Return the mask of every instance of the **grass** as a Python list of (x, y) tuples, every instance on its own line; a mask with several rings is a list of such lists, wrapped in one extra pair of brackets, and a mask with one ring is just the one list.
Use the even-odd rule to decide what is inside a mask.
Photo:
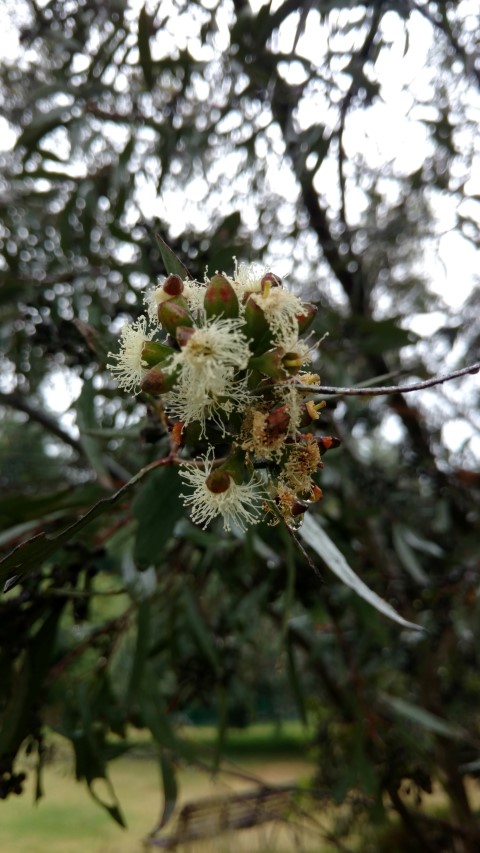
[[(111, 778), (128, 825), (128, 830), (122, 830), (90, 797), (85, 786), (74, 780), (72, 759), (62, 742), (55, 760), (46, 767), (44, 777), (45, 798), (33, 805), (33, 774), (29, 774), (24, 796), (11, 798), (1, 804), (0, 849), (3, 853), (140, 853), (143, 849), (141, 841), (158, 821), (162, 806), (161, 787), (157, 762), (144, 743), (136, 757), (125, 756), (112, 763)], [(270, 725), (254, 726), (243, 732), (232, 732), (228, 738), (226, 770), (237, 768), (268, 783), (291, 782), (308, 776), (310, 768), (305, 759), (305, 734), (298, 724), (285, 724), (280, 728)], [(191, 845), (183, 850), (222, 853), (229, 851), (294, 851), (299, 848), (290, 830), (270, 825), (258, 830), (247, 830), (235, 835), (234, 841), (227, 836), (215, 841)], [(215, 779), (192, 767), (180, 771), (180, 786), (181, 802), (251, 788), (254, 784), (221, 771)], [(188, 730), (189, 735), (207, 748), (215, 744), (214, 729)], [(319, 853), (318, 838), (315, 850)]]

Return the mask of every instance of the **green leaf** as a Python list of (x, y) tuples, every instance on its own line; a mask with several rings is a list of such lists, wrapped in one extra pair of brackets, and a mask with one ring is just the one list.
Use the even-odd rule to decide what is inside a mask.
[(86, 379), (83, 384), (82, 390), (76, 402), (77, 423), (80, 433), (80, 440), (86, 455), (92, 466), (99, 476), (109, 483), (108, 473), (103, 462), (103, 449), (97, 440), (89, 431), (98, 425), (97, 419), (95, 413), (95, 391), (92, 379)]
[(212, 634), (201, 614), (194, 598), (192, 591), (189, 586), (185, 583), (182, 593), (183, 601), (188, 622), (190, 628), (199, 648), (210, 662), (217, 675), (220, 670), (220, 665), (217, 652), (213, 642)]
[(150, 47), (150, 39), (154, 32), (153, 27), (153, 17), (147, 12), (145, 3), (140, 12), (138, 22), (138, 36), (137, 40), (139, 52), (140, 63), (147, 88), (150, 92), (153, 87), (154, 81), (152, 57)]
[(180, 483), (177, 470), (170, 466), (154, 473), (145, 484), (134, 499), (132, 506), (132, 512), (138, 523), (138, 527), (135, 548), (135, 560), (142, 565), (157, 565), (162, 558), (167, 544), (171, 538), (175, 524), (184, 514), (183, 505), (179, 496)]
[(390, 696), (386, 694), (381, 695), (382, 702), (390, 708), (397, 714), (402, 717), (434, 734), (454, 740), (471, 740), (469, 733), (455, 724), (451, 723), (427, 710), (398, 697)]
[(42, 532), (17, 546), (0, 561), (0, 585), (4, 584), (5, 591), (12, 588), (18, 581), (20, 576), (32, 569), (36, 569), (62, 546), (71, 539), (93, 520), (102, 514), (123, 498), (133, 487), (155, 467), (157, 467), (158, 461), (144, 467), (112, 496), (107, 498), (103, 498), (91, 507), (86, 514), (58, 534), (51, 536)]
[(305, 700), (304, 694), (298, 674), (295, 656), (294, 645), (290, 634), (287, 634), (286, 642), (287, 662), (287, 671), (290, 684), (300, 717), (303, 724), (307, 725), (307, 718)]
[(178, 795), (178, 788), (175, 770), (174, 766), (164, 750), (160, 750), (160, 756), (159, 760), (164, 796), (164, 805), (161, 817), (159, 823), (150, 834), (150, 838), (158, 832), (168, 823), (175, 809)]
[(175, 274), (180, 276), (183, 280), (188, 279), (192, 279), (192, 277), (188, 270), (176, 255), (168, 246), (158, 233), (155, 235), (167, 274)]
[(139, 691), (150, 642), (150, 623), (151, 609), (149, 601), (145, 601), (138, 607), (137, 624), (137, 635), (135, 648), (127, 693), (127, 704), (131, 705)]
[(314, 518), (307, 514), (299, 533), (302, 539), (317, 553), (332, 572), (345, 584), (384, 615), (406, 628), (418, 631), (424, 631), (422, 627), (405, 619), (397, 613), (395, 609), (372, 590), (355, 574), (348, 564), (343, 555)]
[(392, 538), (395, 550), (399, 559), (406, 570), (417, 583), (423, 586), (427, 586), (430, 582), (429, 578), (424, 571), (416, 555), (410, 545), (405, 534), (405, 530), (402, 525), (394, 525), (392, 529)]

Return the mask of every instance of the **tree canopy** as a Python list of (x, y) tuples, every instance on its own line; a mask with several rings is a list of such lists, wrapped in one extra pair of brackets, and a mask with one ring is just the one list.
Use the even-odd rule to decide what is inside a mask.
[[(176, 467), (160, 464), (170, 453), (165, 418), (152, 395), (124, 393), (107, 370), (108, 353), (118, 351), (120, 329), (145, 313), (144, 293), (182, 266), (196, 279), (233, 271), (235, 261), (259, 264), (282, 278), (288, 290), (317, 307), (313, 332), (322, 341), (315, 367), (328, 386), (419, 381), (478, 361), (480, 292), (470, 259), (480, 240), (478, 153), (480, 17), (476, 3), (384, 0), (362, 4), (339, 0), (148, 2), (120, 0), (28, 0), (4, 5), (14, 44), (0, 65), (0, 97), (5, 144), (0, 155), (1, 476), (2, 576), (0, 671), (0, 797), (21, 791), (17, 757), (27, 745), (37, 756), (39, 797), (45, 733), (52, 728), (73, 742), (78, 780), (108, 779), (108, 763), (129, 748), (134, 728), (148, 729), (159, 748), (165, 791), (165, 821), (170, 815), (177, 761), (201, 761), (195, 746), (183, 738), (179, 720), (206, 711), (217, 721), (219, 757), (226, 727), (256, 718), (261, 696), (270, 696), (271, 712), (314, 719), (316, 760), (313, 788), (344, 804), (353, 789), (360, 797), (336, 828), (339, 844), (358, 823), (358, 808), (367, 820), (395, 811), (418, 850), (478, 850), (480, 830), (469, 791), (479, 768), (478, 596), (479, 478), (478, 377), (407, 395), (400, 392), (379, 398), (328, 396), (317, 423), (321, 435), (338, 437), (342, 446), (329, 450), (319, 480), (324, 497), (306, 512), (305, 535), (265, 523), (227, 535), (217, 519), (204, 531), (193, 524), (179, 496), (182, 488)], [(330, 546), (381, 601), (424, 632), (399, 627), (333, 576)], [(441, 785), (447, 806), (440, 821), (405, 794), (406, 781), (421, 795)], [(112, 790), (104, 805), (120, 823), (123, 814)]]

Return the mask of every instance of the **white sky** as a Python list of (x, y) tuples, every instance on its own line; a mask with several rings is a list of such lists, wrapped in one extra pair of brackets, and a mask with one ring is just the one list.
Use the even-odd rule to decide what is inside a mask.
[[(404, 25), (394, 13), (388, 13), (383, 20), (383, 34), (390, 47), (381, 51), (376, 61), (376, 70), (381, 80), (381, 98), (371, 107), (352, 112), (349, 116), (344, 139), (347, 152), (350, 156), (361, 150), (367, 164), (375, 168), (382, 162), (391, 161), (397, 174), (409, 174), (418, 168), (431, 151), (420, 109), (414, 107), (415, 98), (428, 102), (431, 94), (427, 57), (432, 45), (432, 28), (417, 12), (413, 14), (408, 29), (408, 44), (404, 37)], [(453, 307), (460, 307), (470, 293), (479, 270), (478, 255), (474, 248), (455, 228), (455, 200), (446, 198), (435, 204), (440, 236), (438, 242), (428, 248), (424, 261), (431, 287)], [(165, 216), (166, 209), (173, 231), (181, 232), (184, 215), (176, 222), (171, 213), (182, 206), (172, 204), (168, 192), (159, 200), (153, 182), (142, 189), (141, 208), (145, 216)], [(59, 411), (65, 411), (65, 403), (60, 406), (59, 400), (70, 401), (77, 396), (79, 388), (76, 379), (59, 372), (45, 380), (44, 393), (48, 405)], [(325, 31), (320, 25), (317, 13), (310, 13), (306, 30), (298, 45), (299, 52), (311, 61), (318, 62), (319, 54), (326, 48)], [(0, 8), (0, 55), (13, 60), (19, 53), (18, 33), (10, 18), (7, 4)], [(281, 28), (275, 41), (276, 49), (287, 56), (291, 51), (298, 19), (292, 16)], [(444, 317), (438, 311), (434, 316), (412, 316), (411, 328), (418, 333), (428, 336), (441, 326)], [(273, 184), (282, 186), (282, 192), (293, 200), (297, 191), (290, 170), (278, 168), (271, 178)], [(469, 429), (463, 422), (461, 428), (451, 421), (445, 430), (445, 439), (452, 450), (459, 447)], [(477, 139), (477, 156), (466, 188), (473, 197), (480, 196), (480, 153)], [(349, 193), (347, 212), (353, 224), (361, 212), (364, 200), (360, 191)], [(6, 150), (14, 144), (15, 135), (4, 119), (0, 117), (0, 150)], [(326, 167), (318, 179), (322, 181), (322, 193), (327, 196), (336, 194), (336, 177)], [(202, 198), (204, 187), (194, 181), (189, 188), (189, 193)], [(307, 127), (311, 122), (308, 106), (298, 120)], [(470, 106), (480, 120), (480, 98)], [(288, 71), (289, 79), (302, 72), (299, 66)], [(471, 201), (475, 206), (473, 213), (479, 216), (479, 202)], [(256, 10), (261, 4), (257, 0), (249, 0)], [(140, 0), (132, 0), (132, 6), (140, 8)], [(480, 440), (476, 451), (480, 454)]]

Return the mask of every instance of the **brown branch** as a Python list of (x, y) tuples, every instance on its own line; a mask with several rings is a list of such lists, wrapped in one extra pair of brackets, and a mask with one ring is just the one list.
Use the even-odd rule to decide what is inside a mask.
[(477, 374), (480, 370), (480, 361), (461, 369), (421, 382), (403, 386), (358, 387), (348, 387), (295, 385), (296, 389), (300, 391), (307, 391), (325, 396), (383, 396), (400, 393), (408, 393), (439, 385), (443, 383), (468, 374)]

